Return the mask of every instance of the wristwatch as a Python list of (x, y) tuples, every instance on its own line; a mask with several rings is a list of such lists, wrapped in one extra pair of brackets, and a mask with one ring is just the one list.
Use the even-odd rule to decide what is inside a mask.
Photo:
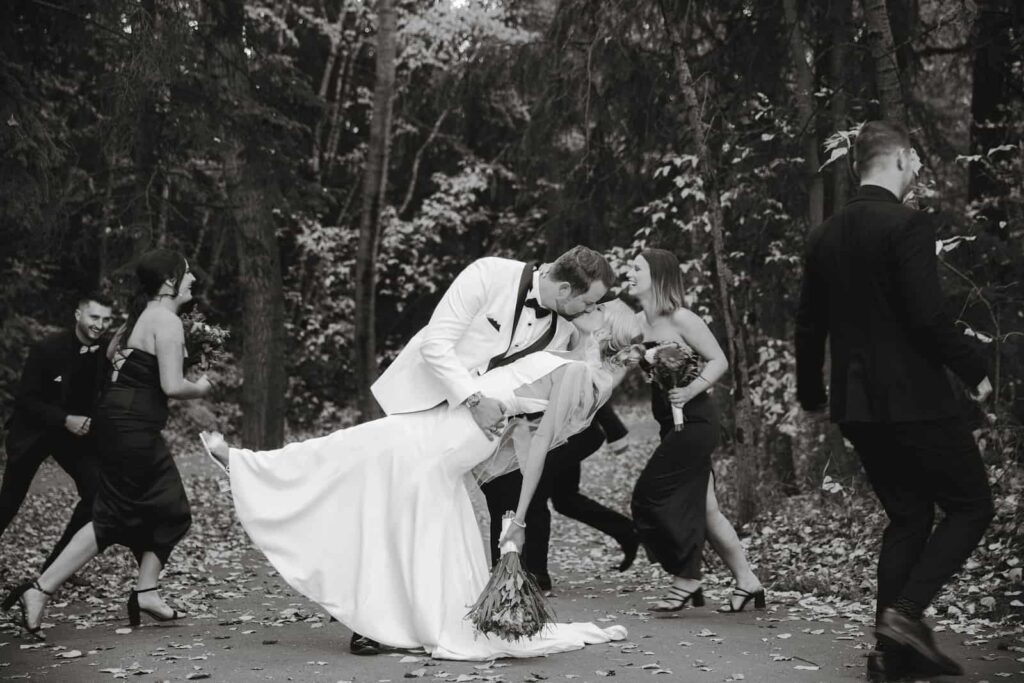
[(475, 408), (479, 404), (483, 397), (482, 393), (478, 392), (475, 392), (465, 399), (463, 403), (469, 408)]

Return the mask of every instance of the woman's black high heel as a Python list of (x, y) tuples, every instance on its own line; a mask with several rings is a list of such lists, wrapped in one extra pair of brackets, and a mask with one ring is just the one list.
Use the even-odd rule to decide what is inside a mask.
[(36, 639), (41, 641), (46, 640), (45, 635), (41, 633), (41, 624), (33, 628), (28, 625), (27, 614), (27, 606), (23, 595), (29, 590), (36, 590), (48, 596), (52, 596), (53, 593), (45, 590), (40, 587), (37, 580), (31, 580), (23, 583), (15, 587), (6, 597), (0, 606), (4, 611), (8, 611), (17, 603), (21, 611), (21, 623), (24, 630), (30, 635)]
[(732, 593), (732, 596), (741, 597), (742, 601), (738, 607), (734, 608), (731, 601), (717, 611), (724, 613), (738, 613), (743, 611), (748, 603), (753, 600), (755, 609), (766, 609), (766, 597), (764, 589), (762, 588), (752, 592), (739, 588), (735, 588)]
[(141, 622), (141, 613), (144, 612), (149, 616), (157, 621), (164, 622), (185, 618), (187, 614), (172, 608), (172, 612), (171, 616), (165, 616), (155, 611), (140, 606), (138, 599), (139, 594), (157, 590), (160, 586), (155, 586), (150, 588), (141, 590), (132, 590), (127, 604), (130, 625), (137, 628)]
[(650, 611), (659, 613), (676, 612), (681, 610), (685, 607), (687, 603), (691, 603), (694, 607), (703, 607), (705, 604), (702, 587), (699, 587), (693, 591), (687, 591), (674, 585), (669, 587), (669, 596), (663, 599), (663, 602), (672, 603), (679, 603), (670, 607), (652, 607)]

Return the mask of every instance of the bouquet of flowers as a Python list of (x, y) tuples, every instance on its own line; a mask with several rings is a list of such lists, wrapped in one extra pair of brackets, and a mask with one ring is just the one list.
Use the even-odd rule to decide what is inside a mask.
[[(690, 384), (700, 373), (700, 359), (697, 354), (675, 342), (666, 342), (651, 345), (644, 353), (641, 367), (646, 371), (648, 382), (654, 382), (665, 391)], [(675, 432), (683, 430), (685, 421), (683, 409), (672, 405), (672, 412)]]
[[(553, 616), (534, 577), (522, 567), (518, 550), (514, 543), (508, 542), (501, 547), (501, 557), (493, 569), (489, 580), (477, 601), (466, 615), (478, 633), (494, 635), (506, 640), (514, 642), (534, 636), (553, 620)], [(502, 535), (507, 532), (514, 514), (510, 511), (503, 516)]]
[(189, 352), (188, 364), (197, 366), (202, 370), (206, 371), (223, 360), (226, 354), (224, 347), (231, 332), (218, 326), (206, 322), (205, 316), (200, 312), (196, 311), (182, 316), (186, 345)]

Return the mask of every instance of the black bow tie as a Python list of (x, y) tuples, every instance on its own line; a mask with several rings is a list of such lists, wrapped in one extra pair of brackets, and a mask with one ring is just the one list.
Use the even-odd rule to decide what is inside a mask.
[(79, 350), (79, 354), (93, 353), (99, 349), (99, 344), (95, 345), (82, 345)]
[(538, 320), (546, 317), (553, 312), (549, 309), (545, 308), (534, 298), (527, 298), (524, 302), (524, 306), (530, 308), (535, 312), (535, 316)]

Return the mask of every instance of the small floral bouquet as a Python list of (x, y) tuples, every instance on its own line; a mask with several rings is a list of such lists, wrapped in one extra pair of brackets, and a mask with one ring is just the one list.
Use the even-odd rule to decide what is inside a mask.
[(197, 366), (202, 370), (206, 371), (223, 360), (226, 355), (224, 347), (231, 332), (218, 326), (206, 322), (205, 316), (199, 310), (182, 316), (186, 345), (189, 351), (188, 364)]
[[(554, 618), (534, 577), (522, 567), (518, 550), (514, 543), (508, 542), (501, 547), (501, 557), (493, 569), (489, 580), (477, 601), (467, 613), (467, 617), (478, 633), (494, 635), (505, 640), (514, 642), (537, 635)], [(505, 512), (502, 522), (502, 536), (508, 531), (514, 512)]]
[[(648, 382), (653, 382), (666, 392), (674, 388), (688, 386), (700, 373), (700, 358), (696, 353), (676, 342), (655, 343), (645, 350), (641, 367), (646, 371)], [(683, 431), (685, 421), (683, 409), (672, 404), (674, 431)]]

